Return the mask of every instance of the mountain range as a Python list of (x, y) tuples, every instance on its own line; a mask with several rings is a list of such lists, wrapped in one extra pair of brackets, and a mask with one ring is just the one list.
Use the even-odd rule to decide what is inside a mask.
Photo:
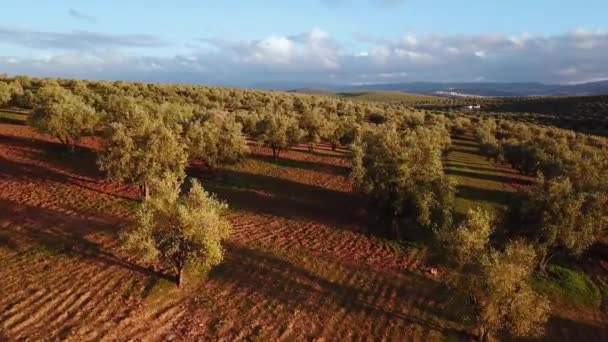
[(422, 94), (457, 96), (490, 96), (497, 97), (548, 96), (568, 96), (601, 95), (608, 94), (608, 80), (604, 81), (575, 84), (547, 84), (531, 82), (511, 83), (489, 82), (461, 83), (421, 82), (376, 84), (362, 85), (318, 84), (304, 84), (273, 82), (254, 84), (253, 88), (261, 89), (308, 93), (358, 92), (363, 91), (395, 91)]

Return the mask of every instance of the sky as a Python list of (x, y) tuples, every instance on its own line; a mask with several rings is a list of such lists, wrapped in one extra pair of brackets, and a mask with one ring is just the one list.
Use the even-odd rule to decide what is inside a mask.
[(144, 0), (0, 0), (0, 73), (53, 77), (205, 84), (249, 87), (271, 83), (292, 84), (296, 86), (331, 84), (353, 85), (423, 81), (444, 82), (517, 82), (578, 83), (608, 79), (608, 1), (604, 0), (326, 0), (176, 0), (170, 1)]

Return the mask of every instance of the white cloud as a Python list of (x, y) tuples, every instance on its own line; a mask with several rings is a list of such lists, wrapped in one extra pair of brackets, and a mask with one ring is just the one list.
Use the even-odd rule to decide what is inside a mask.
[(319, 28), (315, 28), (308, 33), (290, 36), (272, 36), (259, 40), (247, 42), (231, 42), (221, 39), (202, 39), (207, 43), (216, 48), (219, 52), (228, 55), (231, 60), (253, 65), (272, 66), (278, 66), (282, 68), (306, 70), (317, 68), (324, 69), (336, 69), (340, 68), (339, 57), (342, 48), (330, 38), (329, 34)]
[(86, 31), (58, 32), (52, 32), (38, 31), (16, 28), (12, 28), (0, 26), (0, 43), (6, 43), (36, 49), (77, 50), (121, 47), (156, 48), (169, 45), (159, 38), (148, 34), (109, 34)]
[(289, 63), (293, 48), (290, 40), (285, 37), (272, 36), (255, 43), (247, 53), (243, 56), (237, 56), (247, 63), (276, 64), (285, 64)]
[[(0, 54), (0, 70), (12, 73), (26, 73), (38, 75), (128, 79), (239, 85), (243, 86), (265, 81), (318, 82), (353, 83), (365, 78), (365, 82), (432, 81), (476, 81), (482, 76), (485, 81), (530, 81), (565, 83), (608, 78), (608, 64), (604, 62), (608, 53), (608, 32), (579, 30), (559, 35), (547, 36), (524, 33), (519, 35), (484, 34), (466, 35), (421, 35), (407, 34), (393, 40), (361, 34), (353, 35), (359, 43), (349, 50), (347, 41), (339, 42), (323, 29), (315, 28), (308, 32), (295, 35), (273, 35), (250, 41), (231, 41), (220, 37), (203, 39), (193, 45), (190, 54), (170, 57), (154, 56), (156, 46), (163, 43), (157, 38), (147, 37), (140, 39), (143, 35), (115, 36), (93, 32), (77, 33), (47, 33), (0, 28), (0, 43), (24, 46), (38, 50), (48, 58), (27, 58)], [(149, 53), (126, 52), (132, 47), (149, 47)]]

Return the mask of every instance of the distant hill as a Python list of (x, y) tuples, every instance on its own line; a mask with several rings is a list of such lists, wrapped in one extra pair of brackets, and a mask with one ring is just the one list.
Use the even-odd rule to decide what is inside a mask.
[(428, 95), (409, 93), (394, 91), (366, 91), (362, 92), (346, 92), (336, 93), (335, 95), (339, 97), (351, 99), (370, 101), (387, 102), (415, 103), (419, 104), (424, 102), (437, 100), (437, 97)]
[(568, 85), (533, 83), (535, 82), (511, 83), (488, 82), (458, 83), (417, 82), (403, 83), (395, 83), (364, 85), (353, 86), (347, 85), (312, 84), (299, 87), (293, 83), (282, 83), (278, 82), (268, 83), (260, 83), (252, 87), (261, 89), (290, 90), (297, 92), (303, 92), (302, 90), (314, 91), (314, 95), (320, 92), (326, 94), (331, 92), (342, 93), (374, 91), (386, 91), (445, 96), (452, 94), (461, 95), (518, 97), (531, 96), (567, 96), (600, 95), (608, 94), (608, 81)]
[(334, 94), (334, 91), (330, 90), (331, 89), (313, 88), (300, 88), (296, 89), (293, 89), (286, 91), (290, 93), (295, 93), (313, 95), (329, 95)]

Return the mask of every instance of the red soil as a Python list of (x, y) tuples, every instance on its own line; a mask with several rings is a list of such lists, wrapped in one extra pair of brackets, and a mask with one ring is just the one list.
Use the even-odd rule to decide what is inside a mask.
[[(106, 181), (96, 167), (94, 152), (100, 145), (95, 139), (85, 139), (75, 157), (64, 153), (61, 146), (23, 126), (0, 123), (0, 339), (61, 340), (250, 340), (311, 340), (323, 337), (332, 340), (438, 340), (450, 335), (461, 336), (456, 320), (446, 309), (448, 294), (441, 294), (441, 284), (423, 270), (424, 251), (405, 252), (384, 240), (367, 235), (361, 211), (362, 199), (352, 194), (343, 151), (333, 152), (324, 145), (311, 155), (302, 149), (286, 152), (278, 167), (269, 161), (269, 151), (254, 147), (252, 157), (242, 165), (218, 171), (217, 179), (203, 179), (203, 184), (230, 203), (235, 230), (226, 247), (226, 260), (202, 282), (191, 281), (191, 286), (181, 291), (176, 291), (169, 282), (171, 278), (155, 265), (143, 265), (123, 254), (118, 247), (117, 232), (133, 220), (132, 209), (138, 190)], [(550, 334), (558, 339), (608, 340), (603, 316), (592, 316), (583, 323), (569, 318), (561, 318), (550, 326)], [(559, 328), (567, 325), (569, 336)]]

